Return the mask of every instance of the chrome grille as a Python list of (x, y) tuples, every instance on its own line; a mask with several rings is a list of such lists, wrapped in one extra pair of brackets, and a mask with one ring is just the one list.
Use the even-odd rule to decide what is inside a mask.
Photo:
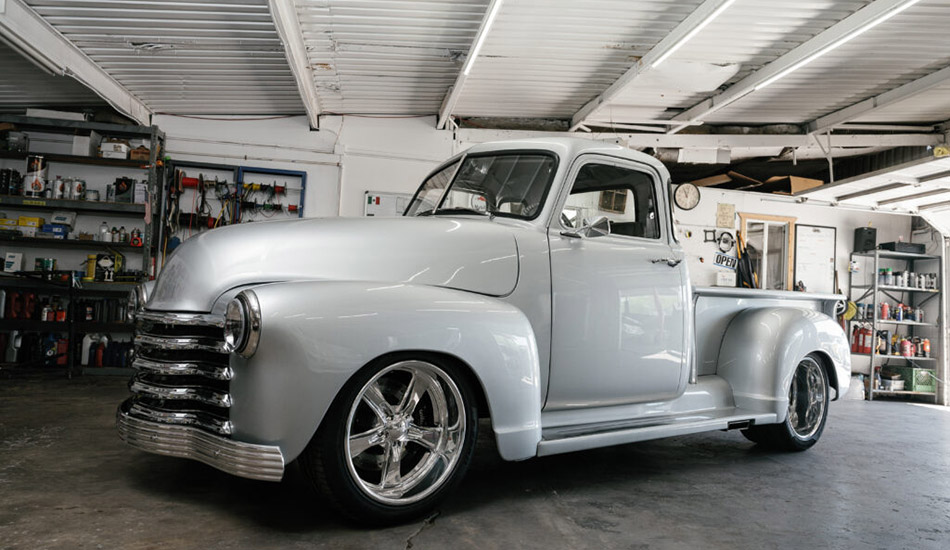
[(203, 314), (148, 312), (139, 311), (136, 316), (135, 355), (133, 366), (137, 371), (128, 385), (133, 395), (128, 408), (128, 415), (144, 420), (182, 426), (191, 426), (219, 435), (229, 436), (232, 432), (229, 411), (231, 405), (230, 384), (232, 373), (229, 364), (229, 354), (224, 350), (222, 317)]

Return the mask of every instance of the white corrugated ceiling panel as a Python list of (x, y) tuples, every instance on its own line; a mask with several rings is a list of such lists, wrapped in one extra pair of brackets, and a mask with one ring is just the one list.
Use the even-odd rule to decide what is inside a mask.
[(950, 3), (946, 0), (924, 0), (765, 88), (748, 95), (705, 119), (714, 123), (800, 123), (808, 121), (892, 89), (950, 65)]
[(104, 101), (77, 81), (69, 77), (52, 75), (43, 71), (22, 56), (0, 42), (0, 65), (2, 72), (0, 79), (0, 111), (13, 112), (21, 112), (30, 107), (96, 107), (105, 105)]
[(950, 82), (949, 82), (890, 106), (873, 111), (862, 117), (856, 119), (852, 122), (869, 123), (938, 123), (950, 120)]
[(223, 2), (192, 0), (135, 1), (119, 0), (26, 0), (40, 15), (81, 49), (114, 78), (155, 111), (182, 114), (299, 114), (304, 110), (265, 0), (227, 0)]
[(914, 162), (850, 179), (835, 184), (818, 187), (801, 194), (813, 200), (834, 202), (843, 205), (870, 207), (886, 211), (913, 212), (922, 206), (950, 200), (950, 158), (941, 158)]
[(506, 0), (467, 81), (455, 112), (460, 115), (569, 118), (588, 101), (608, 87), (699, 5), (702, 0), (646, 0), (634, 2), (623, 0)]
[[(619, 122), (627, 114), (645, 105), (652, 106), (658, 116), (668, 118), (680, 110), (688, 108), (717, 92), (716, 88), (703, 89), (693, 88), (704, 71), (704, 66), (735, 65), (737, 69), (732, 77), (718, 84), (724, 86), (733, 84), (769, 63), (868, 4), (871, 0), (738, 0), (671, 56), (668, 61), (654, 71), (645, 73), (614, 100), (595, 118), (602, 119), (612, 118)], [(663, 81), (666, 86), (657, 86), (654, 81)]]
[(484, 15), (489, 0), (296, 0), (297, 10), (323, 112), (404, 115), (437, 113), (448, 89), (454, 82)]

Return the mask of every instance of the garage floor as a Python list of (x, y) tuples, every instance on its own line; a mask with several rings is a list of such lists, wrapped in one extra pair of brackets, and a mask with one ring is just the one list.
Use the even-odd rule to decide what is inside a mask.
[(123, 379), (86, 377), (78, 380), (0, 380), (0, 549), (291, 548), (479, 548), (778, 548), (947, 548), (950, 540), (950, 409), (891, 402), (844, 401), (832, 404), (832, 418), (819, 445), (807, 453), (785, 454), (760, 451), (737, 432), (705, 434), (507, 464), (492, 455), (492, 441), (483, 436), (474, 466), (459, 491), (428, 521), (382, 530), (353, 530), (294, 484), (294, 472), (281, 485), (227, 476), (199, 463), (141, 453), (119, 442), (112, 425), (115, 406), (127, 395)]

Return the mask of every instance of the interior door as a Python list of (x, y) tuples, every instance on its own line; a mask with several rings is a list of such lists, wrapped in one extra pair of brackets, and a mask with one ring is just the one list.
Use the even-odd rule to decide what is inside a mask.
[[(633, 163), (595, 155), (574, 166), (570, 194), (560, 198), (562, 213), (549, 229), (553, 294), (551, 374), (545, 410), (670, 400), (683, 393), (688, 378), (687, 345), (688, 286), (681, 248), (669, 239), (669, 216), (663, 206), (660, 184), (652, 173)], [(581, 223), (606, 216), (610, 232), (584, 234)]]

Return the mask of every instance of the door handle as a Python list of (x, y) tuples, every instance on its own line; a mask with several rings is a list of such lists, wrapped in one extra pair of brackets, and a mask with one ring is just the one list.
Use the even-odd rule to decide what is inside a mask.
[(665, 262), (669, 267), (675, 267), (681, 263), (682, 259), (670, 258), (661, 258), (657, 259), (652, 259), (650, 263), (656, 264)]

